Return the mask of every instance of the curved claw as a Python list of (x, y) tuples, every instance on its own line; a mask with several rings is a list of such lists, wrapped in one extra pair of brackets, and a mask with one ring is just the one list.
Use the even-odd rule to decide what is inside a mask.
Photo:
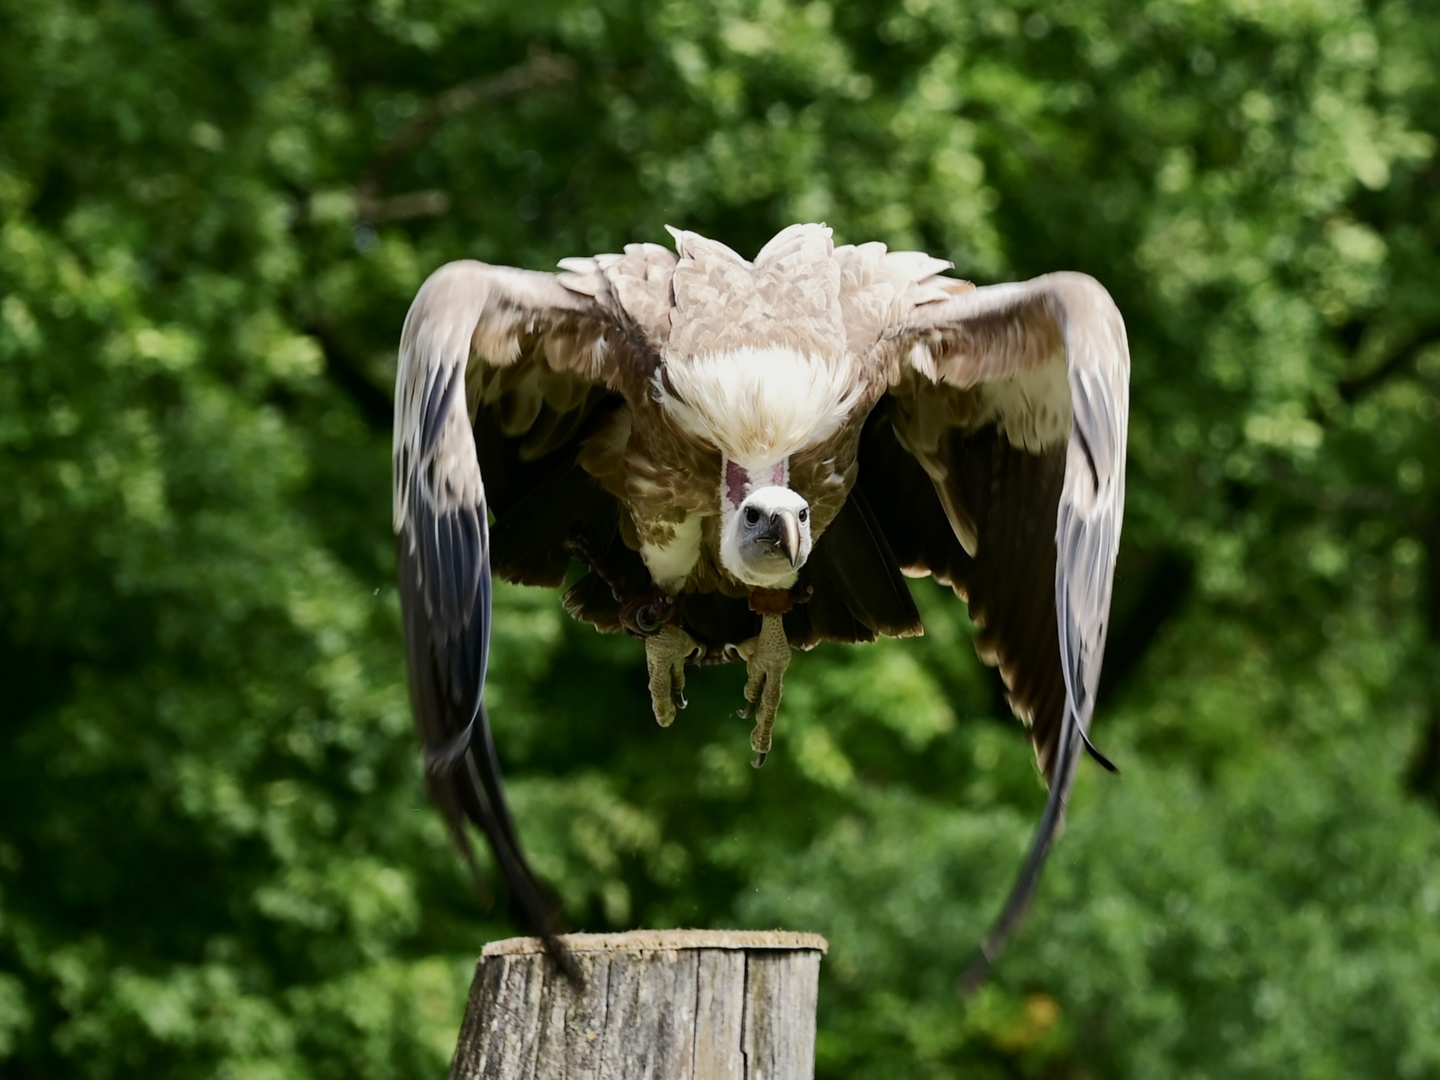
[(758, 756), (752, 764), (758, 769), (763, 764), (772, 746), (772, 730), (783, 693), (783, 678), (790, 660), (791, 652), (780, 615), (763, 615), (760, 634), (740, 646), (739, 651), (747, 660), (747, 681), (744, 692), (748, 705), (740, 714), (743, 718), (754, 712), (755, 724), (751, 734), (751, 746)]
[(650, 691), (655, 718), (661, 727), (668, 727), (674, 722), (677, 708), (685, 708), (688, 703), (684, 695), (685, 677), (684, 667), (687, 660), (700, 648), (688, 633), (676, 626), (664, 625), (655, 633), (645, 638)]

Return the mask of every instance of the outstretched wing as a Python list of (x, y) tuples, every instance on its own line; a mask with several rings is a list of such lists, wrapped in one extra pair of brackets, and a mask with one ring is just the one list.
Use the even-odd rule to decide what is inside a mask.
[[(582, 388), (574, 401), (590, 401), (587, 389), (614, 382), (636, 328), (593, 260), (564, 277), (468, 262), (445, 265), (425, 282), (411, 305), (402, 334), (397, 375), (394, 440), (394, 525), (398, 541), (399, 581), (413, 708), (425, 755), (429, 785), (470, 865), (475, 865), (464, 828), (466, 818), (482, 829), (492, 847), (522, 919), (561, 957), (553, 932), (551, 908), (520, 850), (504, 796), (499, 765), (483, 701), (490, 631), (491, 571), (488, 512), (471, 415), (485, 391), (486, 377), (511, 377), (518, 389), (504, 399), (521, 436), (547, 407), (542, 399), (554, 386)], [(529, 422), (512, 414), (525, 408), (529, 393)]]
[[(895, 382), (867, 432), (859, 470), (869, 492), (904, 569), (912, 573), (933, 573), (968, 599), (973, 619), (983, 628), (976, 642), (983, 659), (1000, 667), (1014, 712), (1028, 725), (1050, 793), (1034, 842), (1009, 899), (965, 979), (976, 985), (1026, 911), (1050, 846), (1057, 835), (1091, 720), (1106, 639), (1113, 575), (1123, 513), (1129, 358), (1123, 320), (1106, 290), (1086, 275), (1058, 272), (1025, 282), (973, 289), (915, 307), (885, 337)], [(921, 470), (934, 495), (926, 500)]]

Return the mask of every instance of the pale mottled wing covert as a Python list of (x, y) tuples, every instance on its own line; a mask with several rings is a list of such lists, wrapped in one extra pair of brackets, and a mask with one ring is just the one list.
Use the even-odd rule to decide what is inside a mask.
[[(1034, 841), (1009, 898), (964, 980), (976, 986), (1033, 897), (1048, 850), (1060, 828), (1081, 751), (1086, 744), (1101, 667), (1123, 510), (1129, 359), (1123, 319), (1104, 287), (1085, 275), (1059, 272), (1025, 282), (979, 288), (919, 306), (888, 337), (912, 375), (907, 386), (918, 402), (897, 401), (896, 436), (925, 465), (952, 527), (971, 559), (956, 551), (950, 558), (952, 584), (967, 597), (982, 631), (976, 645), (1004, 674), (1013, 709), (1028, 724), (1050, 792)], [(926, 430), (926, 399), (949, 393), (950, 430)], [(929, 428), (944, 428), (945, 411), (929, 408)]]

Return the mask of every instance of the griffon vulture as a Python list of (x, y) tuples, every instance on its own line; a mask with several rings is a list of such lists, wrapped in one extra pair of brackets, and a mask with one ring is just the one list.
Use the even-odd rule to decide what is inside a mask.
[(743, 658), (757, 767), (766, 757), (792, 649), (923, 632), (905, 577), (930, 574), (968, 602), (980, 657), (1001, 669), (1013, 712), (1027, 725), (1050, 795), (1026, 864), (971, 974), (978, 977), (1024, 911), (1060, 821), (1089, 727), (1102, 658), (1123, 507), (1129, 360), (1123, 320), (1106, 290), (1090, 277), (1069, 272), (981, 288), (942, 274), (951, 264), (918, 252), (890, 252), (880, 243), (834, 247), (829, 227), (806, 223), (780, 231), (751, 262), (710, 238), (672, 228), (677, 253), (653, 244), (628, 245), (624, 253), (563, 260), (559, 275), (463, 261), (441, 267), (421, 286), (404, 323), (399, 355), (394, 436), (394, 521), (412, 697), (433, 790), (462, 846), (466, 816), (485, 830), (524, 916), (551, 942), (546, 904), (516, 845), (484, 706), (492, 573), (511, 581), (558, 587), (574, 558), (590, 568), (563, 596), (567, 611), (605, 632), (625, 630), (644, 641), (655, 719), (669, 726), (682, 699), (686, 663)]

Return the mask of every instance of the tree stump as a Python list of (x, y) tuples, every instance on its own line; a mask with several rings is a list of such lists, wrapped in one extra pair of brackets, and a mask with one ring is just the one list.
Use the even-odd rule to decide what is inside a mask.
[(487, 944), (478, 963), (450, 1076), (457, 1080), (812, 1080), (814, 1067), (815, 1023), (819, 961), (829, 944), (820, 935), (782, 932), (684, 930), (570, 935), (561, 938), (575, 956), (583, 982), (576, 987), (553, 967), (536, 938), (516, 938)]

